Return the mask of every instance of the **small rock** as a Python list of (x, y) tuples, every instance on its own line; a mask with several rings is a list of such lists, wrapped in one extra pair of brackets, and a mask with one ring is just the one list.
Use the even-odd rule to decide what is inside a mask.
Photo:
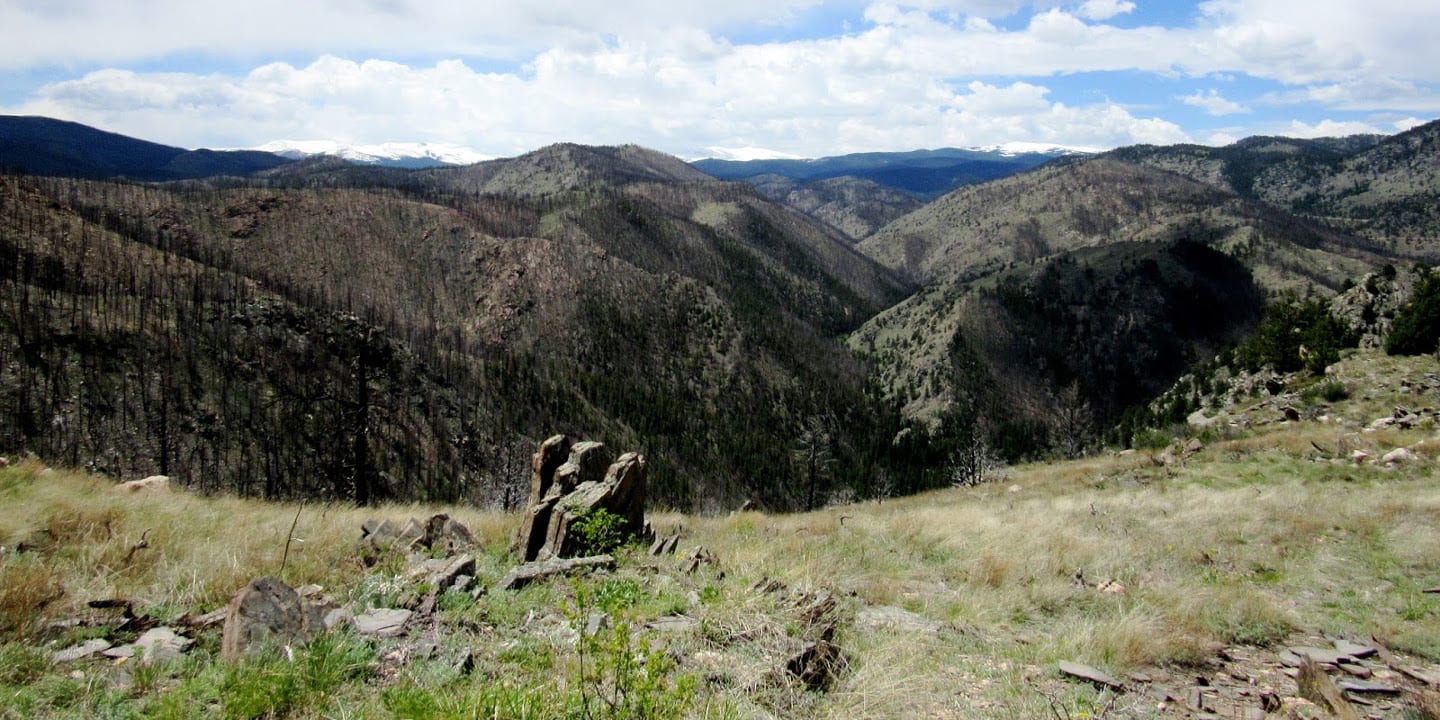
[(1113, 579), (1107, 579), (1095, 587), (1098, 592), (1109, 594), (1122, 594), (1126, 591), (1126, 587), (1118, 581)]
[(154, 475), (142, 479), (121, 483), (114, 487), (117, 492), (134, 493), (143, 492), (152, 493), (165, 491), (169, 489), (169, 477), (162, 475)]
[(133, 645), (136, 649), (140, 658), (140, 662), (144, 664), (178, 659), (194, 641), (192, 639), (181, 636), (168, 627), (157, 627), (147, 631), (140, 636)]
[(1369, 460), (1370, 455), (1367, 453), (1359, 449), (1352, 451), (1350, 458), (1354, 464), (1362, 464)]
[(112, 644), (107, 640), (96, 638), (63, 650), (57, 651), (52, 654), (52, 661), (57, 664), (71, 662), (99, 653), (110, 648)]
[(1406, 448), (1395, 448), (1382, 456), (1382, 462), (1389, 464), (1400, 464), (1413, 463), (1419, 459), (1415, 453)]
[(376, 609), (353, 617), (351, 621), (352, 625), (357, 632), (363, 635), (371, 635), (381, 637), (393, 637), (399, 635), (403, 632), (405, 623), (411, 618), (414, 612), (404, 609)]
[(1084, 664), (1066, 661), (1060, 661), (1059, 666), (1061, 673), (1097, 684), (1115, 690), (1123, 690), (1123, 686), (1119, 681), (1100, 670)]

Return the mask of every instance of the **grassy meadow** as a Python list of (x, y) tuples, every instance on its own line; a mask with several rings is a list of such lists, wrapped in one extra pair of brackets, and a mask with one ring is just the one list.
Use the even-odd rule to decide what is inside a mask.
[[(1120, 695), (1061, 677), (1059, 661), (1083, 662), (1117, 677), (1184, 677), (1214, 673), (1217, 653), (1268, 653), (1283, 645), (1323, 637), (1376, 640), (1418, 667), (1440, 663), (1440, 595), (1424, 592), (1440, 585), (1440, 444), (1434, 426), (1364, 432), (1372, 414), (1439, 404), (1390, 379), (1434, 371), (1434, 359), (1396, 360), (1362, 352), (1344, 361), (1337, 376), (1351, 396), (1323, 409), (1331, 421), (1261, 422), (1209, 434), (1201, 451), (1165, 464), (1150, 450), (1009, 468), (997, 482), (789, 516), (746, 512), (713, 518), (654, 513), (657, 531), (683, 533), (677, 553), (654, 558), (638, 546), (620, 550), (616, 569), (509, 590), (441, 596), (435, 615), (414, 624), (402, 642), (333, 631), (291, 651), (231, 664), (219, 660), (219, 628), (186, 631), (197, 643), (181, 660), (152, 664), (96, 658), (53, 664), (50, 653), (96, 636), (123, 642), (117, 612), (87, 608), (88, 601), (121, 597), (162, 624), (218, 609), (251, 578), (275, 574), (293, 586), (313, 583), (355, 610), (404, 602), (407, 563), (397, 553), (367, 567), (358, 548), (361, 522), (373, 517), (403, 518), (445, 512), (467, 524), (479, 540), (477, 582), (489, 588), (516, 563), (508, 548), (520, 517), (460, 507), (295, 505), (187, 493), (119, 494), (111, 481), (24, 461), (0, 470), (0, 718), (136, 717), (437, 718), (684, 717), (966, 718), (1190, 717), (1183, 706), (1135, 692)], [(817, 633), (804, 608), (824, 590), (838, 602), (826, 621), (844, 658), (823, 688), (809, 689), (782, 671), (789, 657)], [(1411, 447), (1416, 460), (1385, 466), (1377, 458), (1394, 447)], [(875, 609), (901, 609), (899, 623), (876, 620)], [(696, 546), (715, 559), (687, 572)], [(1425, 717), (1412, 707), (1384, 717)]]

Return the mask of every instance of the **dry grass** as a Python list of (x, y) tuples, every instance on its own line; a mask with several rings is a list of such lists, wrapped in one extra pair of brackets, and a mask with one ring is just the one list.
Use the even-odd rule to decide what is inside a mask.
[[(1328, 425), (1300, 423), (1265, 427), (1247, 436), (1213, 444), (1194, 457), (1162, 467), (1144, 453), (1012, 468), (1005, 482), (788, 516), (748, 513), (706, 518), (659, 513), (651, 519), (662, 532), (683, 527), (682, 555), (702, 544), (720, 563), (685, 575), (680, 558), (632, 558), (613, 574), (588, 582), (640, 589), (626, 613), (638, 623), (677, 612), (696, 619), (700, 628), (660, 639), (684, 671), (704, 680), (691, 717), (1094, 717), (1106, 715), (1110, 698), (1057, 677), (1057, 660), (1083, 661), (1117, 675), (1160, 667), (1201, 673), (1218, 646), (1279, 644), (1294, 634), (1378, 637), (1393, 649), (1440, 662), (1440, 607), (1424, 589), (1440, 585), (1440, 501), (1433, 430), (1365, 432)], [(107, 482), (27, 464), (0, 470), (0, 545), (33, 551), (0, 555), (0, 632), (22, 636), (101, 597), (130, 597), (159, 617), (214, 608), (257, 574), (277, 574), (291, 522), (300, 514), (283, 578), (292, 584), (318, 582), (340, 597), (378, 593), (374, 570), (363, 566), (355, 545), (364, 519), (449, 513), (469, 525), (486, 548), (480, 580), (493, 581), (510, 564), (505, 549), (519, 518), (458, 508), (394, 506), (368, 510), (200, 497), (185, 493), (119, 495)], [(488, 673), (532, 673), (545, 682), (522, 692), (561, 692), (575, 645), (564, 609), (575, 601), (577, 587), (556, 583), (489, 596), (446, 615), (484, 635), (473, 639)], [(850, 668), (823, 696), (762, 681), (807, 630), (795, 619), (794, 597), (751, 589), (762, 578), (778, 580), (795, 591), (829, 588), (841, 599), (839, 642)], [(1393, 467), (1335, 461), (1325, 451), (1343, 441), (1353, 448), (1417, 447), (1422, 461)], [(900, 606), (935, 623), (939, 630), (876, 628), (854, 621), (862, 607)], [(377, 690), (351, 689), (358, 707), (374, 706)], [(445, 692), (482, 692), (483, 677)], [(408, 680), (426, 689), (420, 671)]]

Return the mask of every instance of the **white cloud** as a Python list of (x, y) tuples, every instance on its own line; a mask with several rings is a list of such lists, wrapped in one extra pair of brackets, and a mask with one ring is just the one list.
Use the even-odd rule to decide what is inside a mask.
[[(472, 2), (457, 0), (324, 0), (306, 3), (254, 0), (247, 4), (192, 3), (179, 0), (67, 0), (62, 3), (0, 0), (0, 24), (9, 42), (0, 43), (0, 68), (32, 68), (53, 62), (105, 68), (44, 86), (4, 111), (54, 115), (175, 144), (237, 146), (284, 138), (376, 143), (400, 140), (464, 144), (491, 155), (512, 154), (560, 140), (602, 143), (639, 142), (690, 157), (710, 148), (758, 148), (807, 155), (887, 148), (1027, 141), (1096, 146), (1189, 139), (1166, 115), (1165, 101), (1179, 101), (1221, 115), (1294, 104), (1393, 117), (1440, 112), (1440, 50), (1416, 26), (1440, 17), (1440, 9), (1376, 0), (1355, 11), (1353, 0), (1213, 0), (1202, 5), (1198, 25), (1119, 27), (1104, 21), (1135, 9), (1131, 0), (897, 0), (864, 5), (865, 25), (842, 33), (790, 27), (799, 40), (742, 43), (743, 31), (795, 22), (819, 0), (729, 0), (725, 3), (559, 0)], [(1177, 83), (1206, 78), (1269, 79), (1285, 86), (1248, 107), (1189, 84), (1143, 110), (1067, 89), (1086, 73), (1152, 74)], [(227, 73), (148, 72), (187, 52), (209, 58), (209, 67), (241, 67)], [(985, 18), (1013, 17), (1018, 22), (992, 23)]]
[(1353, 121), (1335, 121), (1326, 119), (1312, 124), (1297, 120), (1291, 122), (1280, 132), (1274, 133), (1291, 137), (1306, 138), (1337, 137), (1360, 134), (1385, 134), (1386, 131), (1368, 123)]
[(1022, 81), (1001, 86), (972, 81), (959, 92), (938, 79), (881, 64), (871, 69), (835, 73), (826, 55), (781, 45), (723, 49), (711, 64), (689, 65), (667, 52), (617, 43), (591, 53), (552, 50), (538, 57), (526, 75), (476, 72), (455, 59), (420, 68), (386, 61), (353, 62), (328, 55), (303, 68), (273, 62), (240, 76), (102, 71), (45, 87), (38, 99), (12, 111), (67, 118), (134, 135), (187, 146), (255, 146), (274, 139), (331, 139), (355, 145), (400, 140), (466, 145), (489, 155), (513, 155), (559, 140), (606, 144), (640, 141), (685, 157), (705, 156), (710, 148), (766, 148), (773, 152), (813, 156), (867, 150), (1033, 141), (1063, 145), (1108, 147), (1136, 142), (1171, 142), (1185, 139), (1179, 127), (1160, 119), (1137, 117), (1115, 104), (1073, 107), (1050, 100), (1047, 88)]
[(1103, 21), (1119, 15), (1131, 13), (1135, 8), (1135, 3), (1128, 0), (1087, 0), (1077, 9), (1077, 14), (1086, 19), (1094, 21)]
[(1222, 96), (1213, 88), (1207, 92), (1197, 91), (1192, 94), (1180, 98), (1184, 104), (1200, 108), (1212, 116), (1221, 116), (1248, 112), (1251, 110), (1243, 105), (1227, 99)]

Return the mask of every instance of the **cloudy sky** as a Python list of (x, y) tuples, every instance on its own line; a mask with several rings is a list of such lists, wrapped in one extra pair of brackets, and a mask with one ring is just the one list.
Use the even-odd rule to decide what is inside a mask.
[(398, 141), (461, 145), (491, 156), (512, 156), (559, 140), (599, 144), (637, 143), (686, 157), (721, 156), (745, 148), (810, 157), (861, 151), (1029, 142), (1100, 148), (1137, 143), (1224, 143), (1252, 134), (1307, 136), (1398, 131), (1440, 116), (1440, 2), (1415, 0), (1035, 0), (896, 0), (891, 2), (776, 0), (0, 0), (0, 113), (47, 115), (184, 147), (251, 147), (275, 140), (332, 140), (356, 145)]

